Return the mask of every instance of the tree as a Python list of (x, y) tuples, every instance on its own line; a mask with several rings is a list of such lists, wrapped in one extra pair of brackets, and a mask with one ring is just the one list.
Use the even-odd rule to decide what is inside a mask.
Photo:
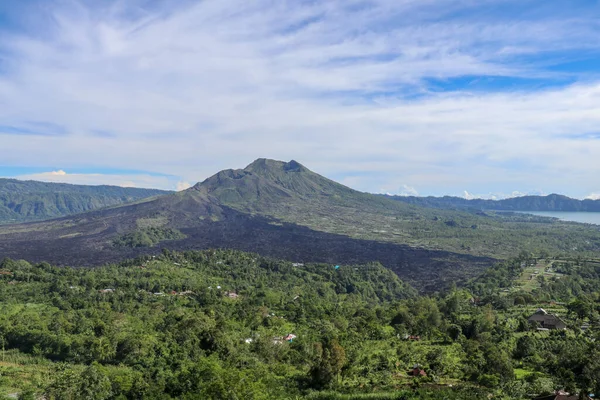
[(578, 318), (582, 320), (592, 315), (594, 310), (593, 308), (593, 304), (585, 299), (579, 298), (569, 304), (568, 307), (569, 313), (575, 313)]
[(99, 369), (99, 365), (95, 363), (85, 369), (82, 373), (79, 382), (77, 397), (78, 399), (87, 400), (104, 400), (110, 398), (112, 395), (111, 385), (110, 381)]
[(50, 384), (45, 391), (45, 397), (50, 400), (74, 400), (78, 399), (78, 388), (81, 383), (80, 376), (72, 367), (67, 364), (59, 364), (56, 368), (54, 380)]
[(514, 355), (517, 359), (522, 359), (530, 356), (535, 354), (536, 349), (536, 345), (535, 340), (529, 336), (521, 336), (517, 341), (515, 350)]
[(462, 331), (461, 327), (455, 324), (451, 324), (447, 329), (447, 333), (451, 340), (455, 341), (459, 339), (462, 333)]
[(346, 362), (346, 357), (344, 348), (339, 343), (337, 339), (330, 339), (325, 341), (325, 345), (319, 344), (318, 343), (317, 348), (321, 347), (320, 356), (316, 363), (313, 367), (310, 372), (313, 384), (318, 388), (330, 386), (339, 375)]

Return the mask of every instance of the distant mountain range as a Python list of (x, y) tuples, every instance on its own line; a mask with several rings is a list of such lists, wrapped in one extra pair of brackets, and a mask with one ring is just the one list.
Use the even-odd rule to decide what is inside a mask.
[(317, 174), (295, 161), (285, 162), (259, 158), (244, 169), (226, 169), (184, 191), (143, 199), (131, 203), (41, 222), (0, 226), (0, 257), (21, 258), (36, 262), (45, 261), (63, 265), (92, 266), (145, 254), (156, 254), (164, 249), (191, 250), (214, 248), (231, 248), (299, 262), (322, 262), (340, 264), (380, 262), (417, 287), (427, 291), (439, 290), (445, 283), (463, 280), (474, 276), (497, 259), (512, 256), (525, 249), (550, 248), (566, 252), (574, 250), (600, 251), (600, 234), (594, 229), (525, 216), (507, 217), (416, 206), (382, 196), (356, 191)]
[(15, 180), (15, 179), (0, 179), (0, 224), (40, 220), (54, 218), (122, 204), (153, 196), (170, 193), (162, 190), (150, 189), (126, 188), (114, 186), (90, 186)]
[(583, 212), (600, 212), (600, 200), (589, 200), (591, 199), (580, 200), (557, 194), (551, 194), (546, 196), (525, 196), (499, 200), (469, 199), (449, 196), (439, 197), (391, 196), (386, 196), (395, 200), (414, 205), (444, 209), (464, 209), (510, 211), (560, 211)]

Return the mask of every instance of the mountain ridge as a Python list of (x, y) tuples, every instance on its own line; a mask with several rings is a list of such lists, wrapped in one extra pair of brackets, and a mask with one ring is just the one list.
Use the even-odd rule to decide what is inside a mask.
[(530, 195), (498, 200), (478, 199), (468, 199), (452, 196), (444, 196), (440, 197), (430, 196), (425, 197), (411, 196), (392, 196), (386, 195), (386, 197), (402, 202), (414, 205), (444, 209), (473, 209), (503, 211), (561, 211), (584, 212), (600, 212), (600, 200), (585, 199), (583, 200), (575, 199), (564, 195), (554, 193), (544, 196), (534, 195)]
[(341, 264), (379, 262), (422, 290), (438, 290), (442, 282), (461, 281), (474, 276), (498, 259), (509, 257), (524, 250), (550, 248), (568, 253), (577, 249), (593, 252), (600, 250), (599, 231), (587, 227), (528, 216), (509, 217), (472, 212), (429, 208), (408, 204), (379, 195), (359, 192), (313, 172), (295, 160), (287, 162), (259, 159), (244, 168), (223, 170), (184, 191), (146, 199), (132, 203), (46, 221), (0, 227), (0, 257), (21, 258), (36, 262), (47, 261), (62, 265), (92, 266), (145, 254), (155, 254), (162, 249), (183, 250), (198, 250), (210, 248), (230, 248), (300, 262), (308, 261)]
[[(420, 287), (449, 279), (461, 279), (490, 264), (491, 258), (457, 254), (441, 250), (417, 248), (372, 236), (375, 230), (367, 225), (374, 223), (376, 227), (398, 214), (408, 215), (414, 207), (391, 200), (353, 190), (311, 171), (296, 161), (284, 162), (260, 159), (243, 168), (221, 171), (186, 190), (136, 202), (47, 221), (0, 227), (0, 255), (38, 262), (47, 261), (63, 265), (91, 266), (148, 253), (154, 254), (164, 248), (179, 250), (192, 250), (210, 248), (230, 248), (299, 261), (329, 262), (338, 264), (379, 261), (412, 282), (423, 281)], [(131, 239), (137, 231), (142, 236), (149, 228), (153, 235), (165, 232), (166, 236), (182, 238), (160, 242), (153, 247), (137, 248), (114, 247), (113, 243), (124, 237)]]
[(63, 183), (54, 183), (29, 180), (25, 181), (14, 179), (0, 178), (0, 223), (14, 223), (50, 219), (84, 212), (131, 202), (158, 195), (165, 194), (171, 192), (155, 189), (133, 188), (126, 188), (117, 186), (103, 185), (94, 186), (90, 185), (78, 185)]

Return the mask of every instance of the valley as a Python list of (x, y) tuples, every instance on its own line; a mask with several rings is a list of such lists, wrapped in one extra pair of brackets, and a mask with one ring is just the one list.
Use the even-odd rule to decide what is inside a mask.
[(379, 262), (424, 291), (434, 291), (452, 282), (464, 282), (498, 260), (513, 257), (525, 249), (585, 255), (600, 250), (600, 231), (588, 226), (523, 215), (506, 216), (489, 213), (434, 209), (410, 205), (380, 196), (356, 191), (319, 175), (294, 161), (287, 162), (259, 159), (243, 169), (222, 171), (185, 191), (136, 201), (132, 203), (47, 221), (0, 226), (0, 256), (72, 266), (97, 266), (145, 254), (158, 254), (163, 248), (175, 250), (198, 250), (210, 248), (231, 248), (301, 262), (358, 263)]

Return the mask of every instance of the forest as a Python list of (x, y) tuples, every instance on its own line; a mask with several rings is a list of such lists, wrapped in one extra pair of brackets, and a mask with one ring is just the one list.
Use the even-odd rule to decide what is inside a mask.
[[(582, 394), (600, 392), (600, 352), (595, 345), (600, 307), (600, 264), (581, 259), (541, 259), (525, 253), (499, 264), (468, 284), (424, 296), (379, 264), (355, 265), (302, 264), (261, 257), (255, 254), (228, 250), (173, 252), (165, 250), (160, 255), (143, 257), (95, 269), (66, 268), (4, 259), (0, 265), (0, 395), (32, 400), (44, 396), (48, 399), (346, 399), (527, 399), (559, 389)], [(537, 287), (527, 291), (516, 287), (516, 280), (526, 265), (553, 262), (561, 277), (536, 281)], [(539, 330), (526, 319), (539, 307), (558, 313), (568, 326), (565, 330)]]

